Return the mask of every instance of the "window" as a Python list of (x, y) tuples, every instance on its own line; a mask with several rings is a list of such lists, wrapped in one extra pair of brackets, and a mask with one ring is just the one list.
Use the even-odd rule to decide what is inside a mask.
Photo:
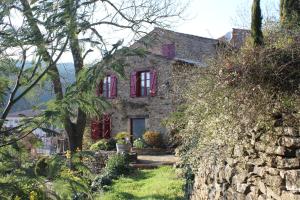
[(103, 81), (103, 96), (107, 98), (110, 98), (111, 96), (111, 76), (106, 76)]
[(98, 120), (93, 120), (91, 123), (91, 136), (93, 140), (96, 140), (104, 138), (109, 139), (111, 134), (111, 118), (109, 114), (105, 114)]
[(100, 81), (100, 83), (98, 87), (97, 94), (98, 96), (102, 96), (106, 98), (113, 98), (117, 97), (117, 77), (113, 75), (109, 75), (104, 78), (104, 79)]
[(150, 73), (149, 71), (146, 71), (142, 72), (138, 72), (137, 75), (137, 96), (149, 96), (150, 92)]
[(133, 97), (138, 97), (155, 96), (156, 94), (156, 86), (157, 78), (156, 71), (154, 70), (150, 70), (148, 71), (135, 71), (131, 73), (130, 92), (130, 96)]

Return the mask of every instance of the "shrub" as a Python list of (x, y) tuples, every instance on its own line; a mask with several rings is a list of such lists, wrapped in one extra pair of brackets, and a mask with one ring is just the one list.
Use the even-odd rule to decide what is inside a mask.
[(107, 150), (108, 148), (107, 141), (104, 139), (102, 139), (98, 141), (90, 146), (90, 150), (94, 151), (103, 150)]
[(117, 149), (116, 148), (116, 140), (113, 138), (111, 138), (107, 140), (107, 150), (110, 151)]
[(98, 141), (90, 146), (90, 150), (94, 151), (103, 150), (110, 151), (115, 149), (116, 147), (116, 140), (112, 138), (108, 139), (102, 139)]
[(105, 172), (104, 173), (97, 176), (95, 178), (91, 185), (91, 187), (93, 191), (100, 190), (104, 189), (105, 187), (106, 186), (111, 185), (113, 177), (109, 173)]
[(113, 177), (117, 177), (123, 174), (128, 174), (130, 170), (129, 163), (127, 156), (124, 154), (116, 154), (112, 156), (108, 159), (105, 169), (105, 171)]
[(147, 144), (152, 147), (157, 147), (161, 146), (161, 136), (159, 132), (151, 131), (146, 131), (143, 136), (143, 138), (146, 144)]
[(109, 158), (105, 167), (101, 175), (97, 176), (92, 183), (92, 189), (93, 191), (106, 189), (105, 188), (105, 186), (107, 186), (111, 184), (113, 179), (114, 179), (122, 175), (128, 174), (131, 170), (130, 166), (129, 165), (129, 159), (128, 154), (115, 154)]
[[(225, 51), (219, 51), (216, 57), (207, 62), (207, 68), (199, 68), (193, 81), (189, 80), (190, 85), (184, 85), (185, 92), (182, 101), (186, 103), (184, 110), (178, 110), (169, 120), (168, 127), (173, 129), (176, 135), (182, 136), (182, 144), (178, 150), (180, 156), (186, 166), (190, 166), (194, 171), (202, 164), (208, 165), (208, 163), (202, 163), (204, 157), (209, 158), (211, 163), (215, 162), (215, 155), (219, 158), (229, 156), (235, 144), (244, 144), (245, 149), (250, 145), (247, 139), (252, 137), (256, 140), (267, 133), (273, 133), (274, 126), (282, 125), (289, 126), (298, 126), (295, 119), (300, 118), (294, 113), (299, 113), (300, 106), (299, 95), (300, 73), (300, 63), (299, 32), (295, 35), (289, 35), (276, 30), (265, 35), (265, 45), (262, 47), (254, 47), (247, 43), (238, 51), (225, 49)], [(274, 142), (272, 139), (268, 142)]]
[(145, 146), (145, 145), (144, 141), (140, 138), (139, 138), (135, 140), (134, 139), (133, 146), (136, 148), (144, 148)]

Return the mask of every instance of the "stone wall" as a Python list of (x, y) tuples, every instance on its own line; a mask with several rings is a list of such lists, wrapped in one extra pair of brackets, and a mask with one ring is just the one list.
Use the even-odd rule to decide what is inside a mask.
[[(130, 132), (130, 118), (142, 117), (146, 119), (146, 129), (157, 131), (165, 135), (166, 129), (162, 126), (161, 121), (168, 116), (170, 112), (172, 112), (174, 108), (170, 97), (171, 93), (170, 89), (171, 67), (172, 63), (166, 58), (152, 54), (149, 54), (143, 57), (132, 56), (127, 59), (128, 66), (125, 69), (125, 77), (118, 78), (117, 89), (118, 91), (116, 99), (109, 99), (112, 105), (112, 109), (108, 110), (107, 112), (112, 114), (112, 136), (122, 131)], [(138, 97), (130, 98), (130, 76), (131, 72), (141, 70), (150, 70), (154, 68), (157, 72), (157, 91), (156, 96)]]
[(205, 163), (199, 168), (199, 172), (195, 176), (194, 183), (190, 198), (193, 200), (210, 199), (235, 199), (239, 200), (246, 199), (261, 200), (265, 199), (288, 200), (300, 200), (300, 137), (299, 128), (285, 127), (278, 127), (271, 133), (267, 133), (258, 138), (246, 140), (243, 144), (234, 146), (231, 156), (215, 164), (207, 165)]

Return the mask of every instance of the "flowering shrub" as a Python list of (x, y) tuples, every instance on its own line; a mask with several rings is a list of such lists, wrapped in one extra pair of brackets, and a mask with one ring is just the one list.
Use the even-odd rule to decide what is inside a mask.
[(115, 140), (116, 139), (118, 144), (124, 144), (128, 142), (131, 136), (129, 133), (125, 132), (120, 132), (115, 136)]
[(143, 136), (143, 138), (146, 144), (152, 147), (157, 147), (161, 146), (161, 136), (159, 132), (151, 131), (146, 131)]

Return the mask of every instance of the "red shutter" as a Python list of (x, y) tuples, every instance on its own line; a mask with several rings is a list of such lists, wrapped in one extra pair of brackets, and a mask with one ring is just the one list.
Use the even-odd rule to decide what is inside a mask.
[(111, 93), (111, 98), (116, 98), (117, 96), (117, 77), (115, 75), (111, 75), (111, 89), (110, 87)]
[(101, 80), (97, 88), (97, 93), (96, 91), (97, 96), (101, 96), (103, 93), (103, 80)]
[(171, 44), (163, 44), (162, 47), (162, 55), (167, 58), (170, 59), (174, 58), (175, 56), (175, 44), (173, 43)]
[(103, 118), (102, 116), (99, 120), (98, 126), (99, 128), (99, 138), (102, 139), (103, 137), (103, 131), (104, 133), (103, 125), (104, 123), (103, 122)]
[(97, 120), (92, 120), (91, 125), (91, 137), (93, 140), (97, 140), (100, 139), (101, 135), (100, 129), (98, 128), (100, 128), (99, 125), (99, 121)]
[(111, 134), (111, 119), (109, 114), (105, 114), (103, 117), (103, 122), (104, 126), (103, 124), (104, 129), (103, 134), (103, 138), (109, 139)]
[(136, 97), (136, 91), (137, 75), (137, 71), (136, 73), (135, 71), (131, 73), (130, 82), (130, 96), (132, 97)]
[(157, 75), (156, 70), (151, 70), (150, 73), (150, 94), (151, 96), (155, 96), (157, 92)]

